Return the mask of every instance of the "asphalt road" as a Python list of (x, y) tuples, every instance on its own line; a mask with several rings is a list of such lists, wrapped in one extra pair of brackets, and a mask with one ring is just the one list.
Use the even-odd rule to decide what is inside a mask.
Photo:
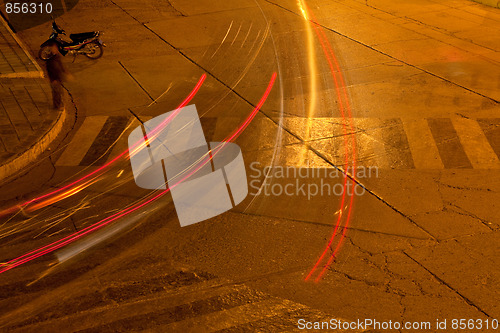
[[(464, 1), (416, 1), (399, 5), (388, 1), (237, 1), (82, 1), (56, 21), (68, 32), (104, 30), (105, 54), (99, 61), (67, 57), (64, 62), (75, 79), (67, 84), (77, 109), (74, 126), (35, 168), (1, 188), (3, 208), (14, 206), (55, 190), (70, 186), (2, 220), (1, 261), (7, 262), (118, 214), (119, 219), (73, 243), (0, 274), (0, 328), (11, 331), (80, 331), (91, 332), (149, 330), (165, 332), (250, 331), (291, 331), (298, 328), (298, 321), (375, 319), (380, 322), (432, 322), (443, 319), (500, 319), (499, 269), (500, 69), (499, 10)], [(181, 229), (170, 193), (152, 201), (157, 192), (136, 186), (128, 158), (115, 158), (127, 149), (127, 135), (142, 122), (175, 109), (192, 91), (205, 73), (206, 78), (189, 104), (196, 105), (207, 141), (222, 141), (243, 124), (261, 100), (265, 104), (235, 141), (243, 152), (251, 194), (232, 211)], [(34, 53), (51, 31), (48, 23), (20, 33)], [(357, 189), (359, 194), (343, 196), (333, 189)], [(289, 174), (263, 174), (268, 165)]]

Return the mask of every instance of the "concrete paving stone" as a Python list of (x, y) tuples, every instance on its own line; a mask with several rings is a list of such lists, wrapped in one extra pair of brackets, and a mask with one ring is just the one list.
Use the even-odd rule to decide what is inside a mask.
[(30, 126), (33, 130), (35, 130), (40, 127), (44, 120), (44, 117), (41, 116), (38, 110), (33, 103), (27, 102), (29, 103), (25, 103), (21, 104), (22, 111), (27, 119), (28, 119)]
[(15, 71), (18, 72), (23, 72), (27, 71), (27, 67), (25, 65), (21, 64), (17, 65), (13, 65)]
[(19, 123), (19, 124), (14, 123), (16, 131), (20, 136), (22, 141), (24, 141), (24, 137), (32, 134), (33, 130), (30, 123), (25, 120), (23, 123)]
[(445, 33), (438, 29), (424, 27), (417, 23), (407, 22), (403, 24), (405, 27), (415, 31), (418, 31), (430, 38), (435, 39), (439, 41), (447, 43), (462, 50), (472, 54), (479, 55), (488, 59), (498, 62), (500, 62), (500, 58), (497, 52), (488, 47), (485, 47), (478, 44), (471, 40), (454, 38), (450, 38), (448, 34)]
[(461, 10), (477, 15), (481, 17), (487, 17), (488, 19), (500, 22), (500, 14), (497, 9), (478, 4), (473, 4), (471, 5), (462, 7)]
[(2, 52), (2, 56), (5, 58), (8, 58), (17, 57), (15, 53), (12, 51), (8, 49), (4, 49), (0, 52)]
[(29, 127), (26, 117), (23, 115), (21, 110), (17, 104), (13, 104), (9, 105), (8, 104), (4, 104), (4, 106), (6, 110), (9, 117), (9, 119), (13, 125), (17, 128), (25, 125)]
[(155, 0), (150, 1), (145, 5), (132, 0), (122, 0), (114, 2), (123, 8), (126, 8), (129, 13), (142, 22), (148, 22), (156, 20), (162, 20), (169, 19), (180, 16), (185, 16), (185, 13), (180, 11), (172, 5), (171, 1), (167, 1)]
[(0, 125), (4, 125), (9, 124), (9, 125), (11, 124), (10, 120), (1, 100), (0, 101)]
[[(143, 59), (128, 61), (124, 61), (123, 64), (132, 75), (155, 100), (167, 91), (179, 91), (177, 90), (187, 91), (191, 90), (203, 73), (200, 69), (193, 68), (192, 71), (187, 72), (182, 66), (186, 60), (182, 57), (178, 55), (167, 55), (157, 57), (157, 62), (145, 65)], [(179, 77), (190, 77), (189, 81), (183, 82), (177, 82)], [(163, 96), (164, 100), (168, 96), (168, 92)], [(149, 100), (148, 105), (153, 101)]]
[[(86, 100), (90, 97), (97, 103), (87, 114), (92, 115), (101, 113), (106, 114), (118, 110), (127, 110), (127, 108), (140, 105), (148, 105), (151, 101), (147, 95), (128, 73), (123, 68), (119, 63), (108, 64), (103, 62), (98, 62), (88, 71), (78, 73), (78, 80), (68, 83), (69, 89), (74, 89), (76, 101), (84, 104), (79, 96), (90, 96), (84, 98)], [(95, 82), (91, 87), (84, 87), (78, 82)], [(97, 79), (96, 73), (99, 73), (99, 77), (105, 77), (105, 80)]]
[(171, 2), (172, 6), (181, 12), (188, 16), (192, 16), (210, 13), (223, 12), (232, 12), (240, 9), (255, 8), (256, 6), (256, 2), (250, 0), (246, 0), (235, 2), (218, 1), (204, 0), (198, 1), (194, 3), (188, 0), (173, 0)]
[(16, 135), (16, 132), (13, 126), (9, 124), (5, 124), (7, 125), (0, 125), (0, 133), (3, 135)]
[[(275, 196), (271, 195), (256, 197), (254, 203), (256, 204), (245, 211), (251, 214), (260, 215), (265, 211), (266, 216), (286, 219), (320, 223), (324, 225), (329, 225), (334, 226), (337, 220), (338, 208), (341, 198), (331, 191), (328, 194), (328, 188), (324, 185), (318, 185), (319, 187), (324, 186), (323, 195), (318, 195), (314, 197), (314, 201), (328, 203), (328, 209), (325, 209), (318, 217), (312, 217), (311, 213), (314, 208), (298, 207), (300, 202), (307, 200), (307, 196), (299, 194), (295, 196)], [(377, 199), (370, 195), (363, 195), (356, 198), (356, 205), (362, 205), (365, 209), (353, 211), (351, 227), (357, 229), (378, 233), (382, 233), (404, 237), (413, 237), (423, 239), (428, 239), (433, 238), (428, 233), (419, 226), (399, 215)], [(337, 178), (333, 177), (326, 179), (322, 178), (323, 184), (326, 183), (330, 184), (330, 189), (335, 188), (335, 184), (343, 181), (341, 177)], [(308, 185), (320, 183), (320, 177), (305, 179), (301, 179), (300, 182)], [(291, 181), (295, 184), (295, 179), (291, 179), (277, 178), (272, 180), (273, 184), (287, 184)], [(328, 223), (322, 219), (328, 216), (330, 217)], [(345, 221), (341, 221), (340, 225), (345, 225)], [(409, 190), (405, 196), (410, 193)], [(332, 168), (329, 172), (333, 172)]]
[[(376, 45), (400, 41), (425, 39), (425, 36), (400, 26), (378, 19), (369, 17), (362, 13), (358, 13), (354, 18), (352, 13), (350, 19), (346, 17), (345, 21), (337, 19), (337, 16), (321, 18), (320, 22), (328, 27), (348, 36), (366, 45), (374, 46)], [(354, 32), (351, 28), (353, 19), (355, 21), (368, 21), (366, 24), (360, 25)], [(390, 31), (390, 33), (381, 34), (380, 31)], [(349, 12), (348, 7), (345, 11)]]
[[(477, 17), (473, 15), (463, 15), (464, 12), (462, 11), (446, 9), (446, 10), (418, 15), (412, 15), (411, 19), (415, 20), (421, 24), (423, 24), (432, 28), (438, 29), (449, 36), (453, 34), (457, 36), (456, 32), (461, 31), (468, 30), (480, 26), (482, 22), (477, 22)], [(460, 17), (455, 16), (460, 14)], [(467, 19), (463, 16), (465, 16), (470, 19)]]
[(17, 53), (12, 47), (13, 46), (9, 45), (3, 48), (3, 51), (2, 51), (5, 56), (10, 56), (19, 57)]
[(379, 82), (396, 81), (405, 78), (409, 78), (415, 75), (421, 74), (421, 71), (415, 68), (396, 61), (390, 61), (382, 64), (377, 64), (372, 66), (343, 71), (346, 83), (349, 88), (356, 85), (365, 85)]
[(470, 6), (471, 5), (470, 2), (465, 1), (461, 0), (443, 0), (445, 1), (439, 0), (432, 0), (433, 2), (450, 7), (451, 8), (458, 8), (458, 9)]
[[(151, 22), (147, 25), (171, 44), (180, 49), (189, 48), (200, 46), (219, 45), (230, 27), (236, 32), (240, 23), (244, 22), (249, 15), (254, 16), (257, 21), (253, 25), (260, 28), (261, 24), (266, 24), (265, 20), (257, 6), (252, 8), (240, 9), (232, 11), (230, 16), (225, 12), (218, 12), (210, 15), (192, 16), (176, 18), (174, 19)], [(191, 31), (190, 35), (180, 34), (171, 34), (172, 29), (187, 30)], [(210, 21), (210, 25), (207, 25), (208, 20)], [(244, 38), (243, 34), (240, 38)]]
[(462, 214), (462, 212), (454, 210), (453, 207), (445, 207), (442, 211), (428, 212), (418, 214), (411, 216), (414, 221), (428, 230), (430, 230), (435, 237), (440, 240), (446, 240), (458, 237), (471, 235), (472, 234), (485, 233), (490, 231), (490, 229), (476, 218)]
[[(475, 218), (479, 222), (493, 230), (498, 230), (500, 227), (500, 213), (498, 200), (497, 200), (499, 188), (499, 176), (498, 172), (483, 170), (475, 170), (475, 173), (469, 170), (460, 177), (452, 173), (443, 173), (439, 180), (439, 191), (447, 202), (449, 202), (449, 208), (458, 213)], [(484, 202), (488, 202), (488, 209), (484, 209)], [(461, 193), (458, 192), (461, 188)]]
[(0, 157), (0, 161), (5, 161), (13, 157), (16, 154), (8, 152), (3, 149), (5, 149), (3, 143), (0, 145), (2, 150)]
[[(498, 24), (499, 20), (496, 20), (488, 15), (484, 15), (480, 16), (476, 13), (472, 13), (466, 10), (468, 6), (464, 8), (452, 9), (448, 10), (448, 14), (449, 13), (454, 16), (458, 19), (464, 19), (481, 25), (488, 26), (493, 26), (497, 24)], [(500, 19), (500, 14), (499, 17)]]
[[(498, 232), (494, 232), (477, 234), (443, 242), (435, 246), (414, 250), (407, 250), (408, 254), (428, 270), (444, 281), (452, 288), (469, 300), (492, 318), (498, 318), (500, 314), (500, 304), (498, 303), (500, 286), (498, 278), (500, 272), (496, 263), (500, 241)], [(476, 267), (488, 267), (488, 270), (481, 270)], [(459, 258), (458, 263), (452, 258)], [(491, 244), (485, 248), (484, 244)]]
[(6, 117), (2, 115), (0, 117), (0, 126), (6, 126), (11, 127), (13, 128), (11, 123), (9, 119)]
[[(2, 141), (6, 148), (6, 151), (10, 153), (17, 153), (20, 151), (16, 151), (16, 147), (18, 146), (20, 142), (15, 135), (9, 135), (7, 136), (2, 136)], [(5, 160), (2, 162), (6, 162)]]
[[(44, 121), (42, 126), (49, 128), (47, 127), (49, 127), (52, 122), (53, 124), (53, 120), (48, 117), (46, 117), (46, 119)], [(54, 112), (56, 111), (51, 110), (51, 115), (55, 120), (55, 117), (58, 115)]]
[(382, 9), (401, 16), (412, 15), (420, 13), (424, 13), (431, 12), (440, 11), (448, 9), (448, 7), (444, 5), (436, 3), (432, 1), (423, 1), (413, 2), (395, 3), (388, 0), (374, 0), (369, 3), (373, 7)]
[[(447, 60), (450, 55), (456, 54), (460, 50), (447, 47), (445, 44), (432, 40), (427, 40), (421, 41), (415, 40), (417, 41), (406, 41), (397, 42), (391, 47), (387, 47), (391, 45), (391, 43), (377, 47), (393, 56), (404, 60), (418, 67), (421, 63), (441, 61)], [(439, 51), (425, 54), (424, 56), (420, 51), (423, 47), (429, 47), (428, 43), (433, 43), (437, 44), (433, 47)], [(482, 84), (487, 84), (490, 82), (496, 82), (496, 74), (486, 71), (493, 78), (482, 80)], [(488, 90), (488, 94), (496, 99), (496, 93), (493, 89), (493, 95), (490, 88)], [(457, 82), (463, 84), (469, 87), (470, 86), (461, 81), (466, 78), (463, 78)], [(438, 74), (448, 77), (449, 73), (441, 73)], [(475, 62), (481, 62), (481, 60), (474, 59)], [(454, 61), (457, 62), (456, 55)], [(458, 59), (461, 59), (459, 60), (463, 61), (463, 57)], [(455, 71), (455, 75), (460, 74)], [(474, 89), (477, 87), (472, 87), (470, 88)], [(449, 79), (454, 80), (454, 77)], [(374, 31), (378, 31), (375, 28)]]
[(5, 145), (4, 145), (2, 140), (2, 136), (0, 134), (0, 160), (5, 161), (3, 160), (7, 160), (10, 156), (10, 154), (6, 152), (6, 150)]
[[(405, 255), (399, 252), (359, 257), (350, 255), (350, 260), (341, 260), (333, 264), (327, 275), (321, 281), (322, 285), (333, 293), (336, 297), (325, 297), (316, 284), (304, 284), (302, 273), (290, 273), (286, 279), (295, 291), (295, 299), (310, 304), (318, 309), (333, 309), (338, 316), (354, 320), (366, 318), (376, 318), (381, 321), (430, 321), (434, 323), (437, 318), (453, 318), (457, 316), (468, 318), (485, 318), (483, 314), (472, 308), (455, 293), (437, 280), (428, 272)], [(283, 277), (265, 277), (265, 286), (260, 285), (259, 281), (251, 282), (250, 286), (259, 285), (260, 290), (266, 291), (279, 290), (279, 284), (283, 284)], [(363, 297), (352, 297), (358, 293), (362, 293)], [(348, 247), (354, 248), (346, 244), (345, 252), (349, 251)], [(279, 291), (274, 293), (281, 295)]]
[[(428, 71), (449, 79), (455, 83), (477, 92), (495, 100), (496, 101), (500, 101), (500, 91), (498, 87), (500, 83), (500, 66), (492, 66), (491, 62), (480, 59), (472, 59), (469, 61), (458, 61), (449, 63), (449, 66), (443, 66), (439, 67), (437, 63), (431, 63), (423, 64), (422, 67)], [(482, 73), (480, 74), (467, 74), (469, 73)]]
[(484, 133), (490, 145), (495, 152), (498, 158), (500, 159), (500, 119), (496, 118), (492, 118), (488, 119), (478, 119), (478, 122)]
[[(391, 42), (377, 45), (377, 49), (396, 58), (416, 66), (418, 67), (425, 63), (443, 62), (449, 59), (453, 55), (463, 53), (456, 48), (435, 40), (426, 38), (427, 39), (404, 40)], [(432, 48), (435, 52), (420, 52), (424, 46)]]
[[(385, 21), (389, 21), (394, 19), (395, 15), (392, 13), (382, 10), (376, 10), (369, 6), (368, 7), (366, 2), (356, 1), (350, 1), (348, 2), (340, 0), (335, 2), (339, 2), (338, 3), (353, 9), (354, 10), (362, 12), (368, 14), (368, 15)], [(318, 11), (318, 14), (321, 15), (321, 11)], [(320, 7), (317, 8), (320, 9)]]
[(476, 27), (458, 32), (455, 33), (455, 36), (473, 41), (475, 43), (483, 46), (488, 47), (496, 51), (500, 51), (500, 37), (498, 37), (498, 27), (493, 26), (489, 27), (481, 26), (476, 26)]
[(9, 62), (5, 59), (4, 61), (6, 61), (4, 62), (8, 64), (3, 66), (3, 67), (10, 72), (13, 71), (13, 66), (7, 63)]
[(7, 61), (11, 62), (11, 65), (14, 66), (21, 64), (20, 59), (17, 54), (13, 53), (5, 53), (3, 57), (7, 59)]
[[(13, 154), (17, 155), (29, 148), (50, 128), (56, 118), (55, 115), (44, 116), (39, 110), (49, 107), (48, 100), (41, 88), (40, 83), (47, 85), (46, 81), (29, 79), (10, 79), (2, 78), (0, 81), (2, 88), (0, 91), (0, 97), (2, 106), (0, 123), (9, 126), (2, 131), (2, 140), (5, 152), (2, 156), (2, 164), (6, 164)], [(24, 51), (2, 25), (0, 28), (1, 37), (0, 48), (3, 60), (0, 66), (0, 72), (5, 73), (22, 73), (38, 70), (28, 57)], [(33, 91), (39, 90), (38, 95), (32, 98), (28, 92), (27, 87), (39, 85)]]

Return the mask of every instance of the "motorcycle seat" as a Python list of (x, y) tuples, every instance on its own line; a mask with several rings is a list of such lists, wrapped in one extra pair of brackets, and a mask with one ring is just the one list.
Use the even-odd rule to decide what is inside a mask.
[(84, 33), (70, 34), (70, 39), (74, 41), (82, 41), (87, 39), (92, 38), (97, 36), (97, 32), (86, 32)]

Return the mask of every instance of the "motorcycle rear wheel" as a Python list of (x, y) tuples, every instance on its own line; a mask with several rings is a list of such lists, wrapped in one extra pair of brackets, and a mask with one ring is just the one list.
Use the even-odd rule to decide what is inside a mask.
[(89, 58), (94, 60), (99, 58), (102, 57), (104, 51), (102, 45), (96, 42), (94, 43), (90, 43), (85, 45), (84, 50), (84, 55)]
[(53, 55), (50, 46), (44, 46), (40, 48), (38, 55), (40, 59), (46, 61), (52, 57)]

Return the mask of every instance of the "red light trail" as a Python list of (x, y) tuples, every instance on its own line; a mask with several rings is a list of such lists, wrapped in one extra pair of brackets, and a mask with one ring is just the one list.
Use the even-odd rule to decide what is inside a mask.
[[(109, 216), (98, 222), (79, 231), (65, 237), (57, 241), (25, 254), (17, 258), (11, 260), (0, 265), (0, 273), (2, 273), (52, 252), (81, 238), (86, 235), (103, 227), (115, 221), (120, 218), (129, 214), (156, 200), (170, 191), (168, 189), (156, 194), (141, 203), (131, 207), (127, 208), (123, 211)], [(273, 87), (277, 74), (273, 73), (272, 77), (264, 94), (257, 105), (239, 128), (235, 130), (233, 134), (228, 138), (233, 141), (248, 125), (253, 119), (264, 103), (267, 99)], [(200, 88), (206, 76), (205, 73), (191, 93), (178, 108), (179, 109), (186, 105), (194, 96)], [(171, 189), (186, 179), (198, 170), (205, 164), (209, 162), (211, 158), (208, 158), (194, 170), (178, 182), (170, 187)], [(123, 156), (127, 151), (118, 156)], [(33, 202), (34, 200), (29, 201)]]
[[(349, 150), (351, 151), (351, 160), (352, 170), (355, 170), (356, 160), (355, 152), (356, 142), (354, 134), (354, 129), (351, 109), (344, 79), (341, 70), (334, 52), (322, 28), (316, 22), (316, 18), (305, 4), (306, 18), (311, 14), (312, 20), (309, 20), (313, 26), (326, 58), (335, 84), (340, 111), (343, 119), (344, 145), (345, 150), (344, 157), (344, 166), (346, 173), (349, 166)], [(305, 278), (306, 281), (310, 279), (316, 271), (327, 255), (328, 251), (332, 249), (332, 245), (337, 234), (341, 222), (344, 215), (343, 212), (346, 194), (344, 190), (342, 197), (340, 207), (340, 212), (338, 217), (332, 234), (323, 252), (313, 267)], [(336, 256), (345, 238), (348, 226), (350, 221), (353, 205), (354, 195), (350, 195), (349, 206), (342, 233), (336, 246), (323, 268), (315, 278), (315, 282), (319, 282)], [(348, 134), (346, 120), (348, 116), (351, 142), (352, 147), (349, 149)], [(346, 186), (348, 177), (344, 177), (344, 189)]]

